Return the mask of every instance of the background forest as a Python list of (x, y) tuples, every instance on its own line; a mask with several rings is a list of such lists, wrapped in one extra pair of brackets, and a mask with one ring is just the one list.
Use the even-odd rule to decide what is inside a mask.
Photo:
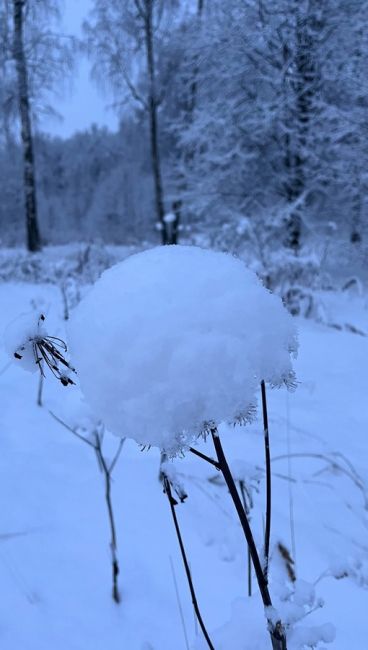
[[(29, 247), (76, 242), (123, 244), (192, 241), (238, 252), (250, 251), (265, 275), (272, 273), (275, 257), (318, 253), (320, 262), (331, 245), (350, 262), (364, 262), (367, 219), (367, 126), (368, 122), (367, 37), (368, 6), (364, 0), (277, 0), (190, 1), (186, 0), (95, 0), (83, 26), (82, 40), (60, 32), (60, 3), (53, 0), (1, 1), (0, 162), (0, 229), (2, 246), (18, 246), (28, 239), (26, 231), (37, 223), (36, 240)], [(44, 134), (38, 127), (41, 115), (57, 110), (57, 96), (82, 57), (89, 57), (96, 82), (120, 119), (117, 133), (95, 126), (65, 139)], [(23, 160), (28, 143), (32, 142), (32, 171), (35, 187), (34, 205), (25, 220)], [(20, 6), (21, 27), (20, 46), (15, 47), (14, 6)], [(28, 111), (28, 129), (24, 129), (25, 103)]]

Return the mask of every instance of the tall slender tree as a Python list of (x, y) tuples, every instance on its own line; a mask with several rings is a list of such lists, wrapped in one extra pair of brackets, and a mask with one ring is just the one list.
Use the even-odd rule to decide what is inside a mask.
[(41, 114), (46, 111), (55, 113), (50, 93), (54, 91), (72, 66), (74, 47), (74, 40), (58, 30), (60, 15), (58, 0), (0, 0), (0, 33), (1, 37), (0, 64), (2, 75), (0, 82), (0, 98), (4, 130), (3, 145), (7, 147), (14, 144), (19, 126), (23, 165), (23, 176), (26, 240), (27, 248), (34, 253), (41, 248), (41, 243), (37, 197), (37, 184), (35, 144), (35, 133)]
[(14, 47), (13, 52), (17, 75), (18, 99), (18, 105), (21, 128), (21, 138), (23, 154), (24, 186), (27, 243), (28, 251), (35, 252), (41, 249), (41, 242), (38, 223), (36, 189), (35, 169), (34, 150), (31, 117), (27, 63), (24, 48), (24, 18), (25, 0), (13, 0), (14, 42)]
[(136, 108), (146, 114), (150, 146), (150, 160), (153, 182), (156, 225), (160, 231), (163, 244), (171, 244), (176, 231), (172, 226), (172, 220), (168, 216), (164, 190), (160, 146), (159, 108), (165, 100), (165, 88), (159, 84), (158, 73), (158, 43), (162, 44), (168, 36), (167, 28), (174, 2), (167, 0), (128, 0), (123, 3), (119, 0), (95, 0), (93, 10), (88, 21), (84, 24), (88, 50), (94, 61), (94, 72), (99, 80), (109, 84), (115, 95), (118, 111), (128, 96)]

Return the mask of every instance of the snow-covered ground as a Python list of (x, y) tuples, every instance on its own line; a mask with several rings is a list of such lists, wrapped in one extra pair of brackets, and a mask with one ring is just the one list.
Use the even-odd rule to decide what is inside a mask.
[[(72, 435), (49, 415), (49, 409), (68, 422), (68, 404), (77, 388), (65, 388), (50, 376), (44, 386), (43, 407), (37, 406), (38, 377), (9, 364), (7, 354), (0, 352), (0, 645), (5, 650), (185, 650), (190, 647), (204, 648), (197, 628), (167, 502), (158, 479), (159, 453), (155, 450), (141, 451), (134, 442), (126, 442), (113, 476), (113, 497), (117, 527), (122, 602), (117, 606), (111, 599), (109, 532), (102, 477), (92, 449)], [(268, 393), (273, 467), (273, 575), (269, 589), (278, 594), (281, 561), (276, 547), (279, 541), (295, 555), (296, 577), (316, 584), (316, 595), (326, 603), (300, 622), (304, 627), (333, 623), (337, 636), (330, 646), (336, 650), (363, 650), (367, 647), (365, 613), (368, 607), (368, 473), (367, 436), (368, 337), (302, 320), (298, 321), (301, 349), (295, 366), (300, 386), (294, 394), (276, 390)], [(254, 577), (252, 599), (247, 598), (247, 563), (243, 536), (225, 487), (214, 479), (217, 471), (193, 456), (174, 461), (189, 498), (177, 508), (204, 619), (218, 650), (266, 650), (269, 645)], [(49, 332), (65, 338), (61, 292), (50, 285), (1, 284), (0, 289), (0, 330), (19, 314), (33, 308), (46, 314)], [(231, 461), (242, 460), (263, 468), (263, 440), (259, 420), (248, 426), (222, 429), (223, 444)], [(331, 324), (350, 325), (368, 332), (368, 305), (362, 296), (330, 294), (323, 296)], [(261, 538), (264, 486), (262, 479), (252, 515), (258, 542)], [(112, 436), (106, 438), (106, 451), (112, 457), (118, 441)], [(230, 646), (222, 640), (235, 632), (236, 639)], [(210, 440), (200, 448), (213, 455)], [(226, 626), (234, 608), (233, 629)]]

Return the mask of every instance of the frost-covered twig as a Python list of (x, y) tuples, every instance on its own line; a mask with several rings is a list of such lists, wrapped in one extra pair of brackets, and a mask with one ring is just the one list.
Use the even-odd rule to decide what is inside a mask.
[(82, 441), (93, 448), (96, 454), (98, 465), (104, 477), (105, 489), (105, 499), (106, 503), (111, 537), (110, 544), (112, 559), (112, 595), (113, 599), (116, 603), (120, 603), (120, 594), (118, 585), (119, 565), (117, 551), (117, 541), (116, 528), (111, 495), (111, 484), (112, 474), (120, 455), (125, 439), (121, 439), (114, 457), (109, 465), (103, 453), (102, 445), (103, 433), (97, 429), (94, 433), (93, 441), (80, 434), (78, 431), (68, 425), (62, 420), (56, 416), (53, 412), (49, 411), (51, 416), (59, 423), (63, 426), (70, 432)]
[(193, 606), (200, 626), (207, 643), (210, 650), (215, 650), (207, 631), (202, 618), (197, 599), (194, 587), (190, 569), (183, 541), (178, 521), (175, 510), (177, 503), (172, 495), (170, 483), (168, 477), (164, 475), (163, 480), (165, 494), (167, 495), (178, 540), (183, 561), (185, 571), (191, 595)]

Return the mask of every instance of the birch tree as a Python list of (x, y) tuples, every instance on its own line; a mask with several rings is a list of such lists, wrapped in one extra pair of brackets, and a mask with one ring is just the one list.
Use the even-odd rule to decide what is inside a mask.
[(168, 29), (172, 16), (171, 9), (175, 3), (162, 0), (128, 0), (123, 3), (119, 0), (95, 0), (94, 7), (89, 20), (84, 24), (88, 50), (94, 61), (94, 73), (98, 79), (108, 85), (114, 91), (116, 109), (120, 110), (129, 98), (135, 108), (146, 116), (150, 146), (150, 163), (153, 181), (156, 226), (160, 231), (163, 245), (174, 243), (176, 228), (170, 217), (164, 190), (160, 144), (159, 110), (165, 99), (165, 88), (159, 83), (158, 72), (158, 46), (164, 42), (168, 35)]
[(57, 87), (71, 67), (74, 47), (73, 40), (58, 31), (59, 11), (60, 4), (55, 0), (0, 0), (0, 10), (2, 45), (0, 56), (0, 63), (3, 76), (0, 89), (6, 147), (10, 142), (10, 135), (15, 137), (18, 125), (23, 159), (23, 177), (26, 241), (27, 247), (32, 253), (41, 249), (41, 241), (37, 197), (37, 179), (35, 159), (34, 132), (42, 112), (55, 112), (52, 107), (51, 92)]

